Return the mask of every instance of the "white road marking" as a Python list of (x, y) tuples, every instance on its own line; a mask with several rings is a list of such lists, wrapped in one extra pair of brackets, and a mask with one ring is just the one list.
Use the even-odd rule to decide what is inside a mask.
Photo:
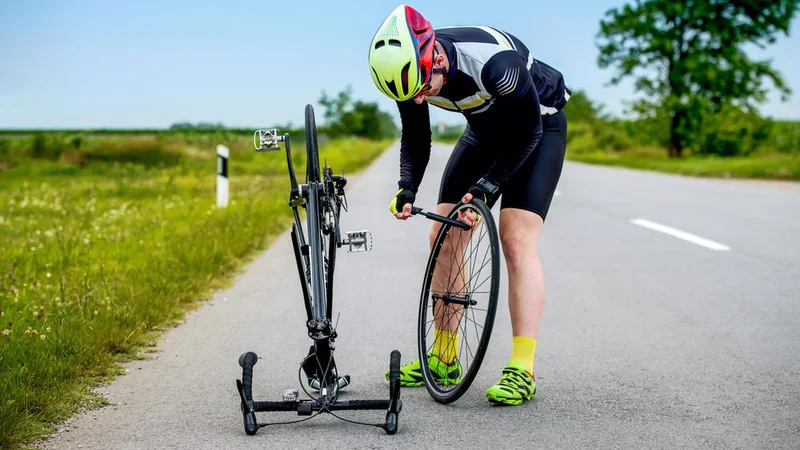
[(638, 218), (636, 219), (631, 219), (630, 223), (663, 233), (716, 251), (728, 251), (732, 249), (729, 246), (683, 231), (644, 219)]

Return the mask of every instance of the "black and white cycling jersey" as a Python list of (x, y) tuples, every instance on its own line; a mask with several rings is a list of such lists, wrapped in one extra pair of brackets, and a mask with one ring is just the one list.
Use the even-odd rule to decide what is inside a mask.
[(569, 99), (570, 93), (560, 72), (548, 65), (533, 58), (529, 49), (513, 35), (488, 26), (436, 28), (436, 39), (442, 46), (450, 63), (445, 85), (436, 96), (425, 97), (425, 102), (417, 104), (412, 100), (398, 103), (402, 123), (400, 187), (417, 190), (429, 158), (431, 139), (428, 104), (464, 115), (470, 128), (478, 137), (491, 135), (500, 145), (492, 151), (497, 153), (497, 161), (483, 177), (495, 184), (502, 185), (535, 147), (542, 134), (541, 116), (554, 114), (561, 110)]

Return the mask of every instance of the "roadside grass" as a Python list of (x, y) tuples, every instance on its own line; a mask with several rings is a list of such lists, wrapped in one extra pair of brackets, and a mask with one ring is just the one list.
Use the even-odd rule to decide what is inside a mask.
[[(185, 312), (231, 281), (234, 275), (291, 223), (291, 210), (287, 207), (289, 185), (284, 152), (257, 154), (246, 137), (230, 141), (230, 206), (221, 209), (216, 207), (216, 167), (215, 142), (191, 142), (174, 136), (163, 139), (146, 137), (105, 137), (72, 153), (70, 164), (63, 157), (34, 159), (17, 155), (11, 169), (0, 170), (0, 384), (0, 449), (17, 447), (50, 433), (54, 424), (64, 421), (80, 409), (101, 403), (90, 388), (120, 373), (122, 362), (138, 357), (164, 330), (181, 320)], [(390, 142), (347, 139), (322, 143), (321, 160), (327, 159), (337, 174), (343, 164), (348, 175), (364, 168), (388, 146)], [(292, 149), (297, 174), (305, 173), (305, 149), (299, 135)]]
[(678, 159), (667, 158), (665, 150), (653, 148), (637, 148), (616, 152), (595, 151), (591, 152), (571, 152), (568, 146), (567, 155), (568, 160), (586, 163), (622, 167), (677, 174), (708, 177), (741, 178), (785, 180), (800, 180), (800, 154), (772, 153), (762, 153), (746, 156), (726, 157), (700, 156), (689, 156)]

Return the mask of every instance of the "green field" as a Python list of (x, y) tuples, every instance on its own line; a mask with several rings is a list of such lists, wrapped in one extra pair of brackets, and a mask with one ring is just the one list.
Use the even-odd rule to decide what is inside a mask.
[[(121, 362), (140, 356), (166, 328), (180, 320), (184, 313), (230, 281), (239, 269), (286, 227), (291, 219), (285, 157), (282, 153), (255, 153), (249, 136), (233, 133), (137, 135), (76, 135), (58, 133), (41, 136), (0, 135), (0, 268), (0, 442), (0, 448), (14, 447), (49, 433), (52, 425), (68, 418), (80, 408), (97, 404), (100, 400), (92, 395), (90, 387), (119, 373)], [(345, 139), (322, 142), (321, 161), (327, 160), (337, 173), (344, 164), (345, 176), (365, 167), (388, 146), (388, 141)], [(230, 146), (230, 205), (223, 209), (216, 208), (216, 143)], [(302, 135), (296, 135), (292, 153), (297, 172), (303, 174), (305, 157)]]

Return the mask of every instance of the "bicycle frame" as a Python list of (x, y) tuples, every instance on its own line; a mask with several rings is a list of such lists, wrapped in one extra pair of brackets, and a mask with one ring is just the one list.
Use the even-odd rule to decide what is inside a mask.
[[(343, 242), (340, 235), (339, 217), (344, 200), (344, 186), (347, 180), (342, 176), (334, 176), (328, 167), (323, 168), (323, 181), (311, 181), (306, 184), (298, 184), (291, 156), (291, 136), (287, 133), (282, 136), (260, 137), (262, 144), (266, 142), (271, 143), (284, 142), (290, 182), (289, 206), (293, 209), (294, 222), (292, 229), (292, 236), (304, 300), (307, 306), (313, 304), (313, 308), (306, 308), (308, 319), (307, 323), (309, 334), (315, 340), (330, 338), (332, 334), (331, 323), (332, 289), (325, 289), (332, 286), (333, 271), (329, 267), (327, 279), (324, 270), (322, 234), (334, 234), (333, 242), (337, 248), (341, 247)], [(306, 208), (306, 222), (309, 238), (307, 243), (299, 211), (300, 207)], [(304, 267), (310, 267), (311, 280), (306, 279)], [(330, 212), (331, 220), (326, 222), (324, 215)], [(308, 287), (309, 283), (313, 291), (309, 292)], [(321, 298), (325, 301), (315, 301)]]
[[(384, 424), (364, 424), (379, 426), (392, 435), (397, 431), (399, 413), (401, 409), (399, 376), (400, 354), (396, 349), (390, 353), (390, 398), (386, 400), (364, 400), (336, 401), (338, 392), (350, 382), (349, 376), (339, 376), (333, 356), (336, 331), (332, 326), (333, 284), (336, 250), (346, 244), (353, 251), (367, 251), (371, 246), (371, 236), (368, 231), (349, 232), (344, 240), (339, 227), (339, 218), (342, 208), (348, 210), (344, 189), (346, 177), (334, 175), (329, 167), (323, 166), (321, 178), (319, 172), (315, 125), (312, 105), (306, 105), (306, 130), (308, 162), (305, 185), (298, 183), (291, 157), (290, 134), (279, 135), (277, 130), (257, 130), (254, 134), (254, 145), (259, 152), (280, 150), (278, 142), (284, 142), (290, 182), (289, 206), (293, 209), (294, 220), (291, 233), (307, 318), (306, 327), (313, 344), (300, 369), (306, 372), (310, 387), (319, 391), (320, 395), (310, 400), (298, 400), (298, 390), (286, 391), (283, 402), (259, 402), (252, 398), (252, 372), (258, 358), (254, 352), (243, 353), (238, 360), (243, 372), (242, 379), (237, 381), (246, 434), (253, 435), (260, 428), (267, 425), (256, 423), (255, 411), (297, 411), (299, 415), (309, 416), (324, 412), (347, 410), (382, 409), (387, 411)], [(306, 209), (306, 232), (304, 232), (299, 207)]]

